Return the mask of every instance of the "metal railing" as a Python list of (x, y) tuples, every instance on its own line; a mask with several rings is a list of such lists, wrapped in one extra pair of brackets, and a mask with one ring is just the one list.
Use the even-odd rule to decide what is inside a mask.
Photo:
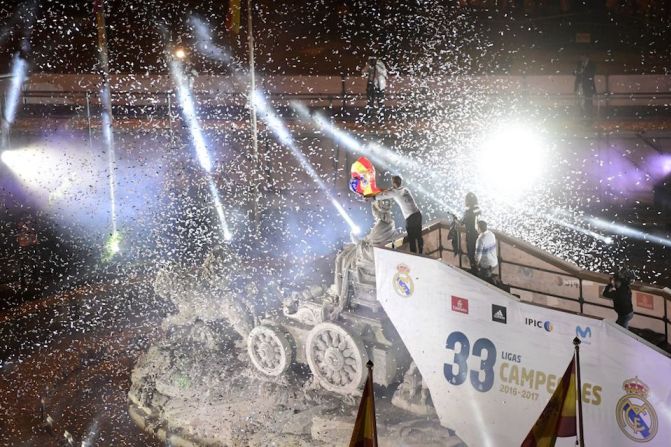
[[(498, 271), (500, 280), (510, 289), (510, 293), (519, 296), (522, 300), (552, 308), (603, 319), (613, 318), (613, 306), (611, 300), (601, 297), (603, 289), (609, 282), (610, 277), (605, 274), (583, 270), (571, 263), (562, 260), (524, 242), (500, 232), (494, 231), (497, 237), (499, 261)], [(635, 328), (650, 330), (658, 334), (663, 334), (666, 343), (671, 344), (671, 290), (648, 284), (636, 282), (631, 285), (633, 298), (634, 318), (630, 325)], [(462, 269), (470, 267), (466, 251), (465, 236), (460, 237), (460, 255), (455, 254), (447, 237), (450, 226), (448, 221), (439, 220), (431, 223), (423, 229), (425, 256), (437, 258)], [(403, 245), (399, 240), (395, 246)]]
[[(518, 99), (525, 98), (533, 103), (560, 106), (576, 102), (573, 86), (574, 76), (566, 74), (542, 76), (526, 75), (459, 76), (449, 77), (427, 77), (391, 76), (386, 93), (388, 105), (395, 107), (413, 107), (430, 92), (445, 89), (474, 88), (483, 94), (499, 97), (509, 95)], [(269, 76), (259, 78), (259, 87), (267, 93), (271, 100), (288, 105), (291, 100), (300, 100), (326, 107), (337, 107), (343, 109), (363, 106), (366, 102), (366, 80), (360, 76)], [(597, 94), (593, 97), (596, 109), (607, 108), (612, 105), (625, 106), (671, 106), (671, 76), (655, 75), (596, 75), (595, 80)], [(66, 75), (34, 73), (25, 84), (22, 92), (24, 104), (46, 104), (59, 102), (63, 105), (99, 104), (98, 77), (90, 74)], [(150, 75), (119, 74), (112, 77), (112, 95), (114, 104), (130, 106), (141, 104), (169, 105), (175, 98), (170, 77), (166, 75)], [(193, 92), (201, 103), (213, 102), (219, 106), (238, 105), (246, 106), (248, 84), (230, 76), (202, 75), (193, 78)]]

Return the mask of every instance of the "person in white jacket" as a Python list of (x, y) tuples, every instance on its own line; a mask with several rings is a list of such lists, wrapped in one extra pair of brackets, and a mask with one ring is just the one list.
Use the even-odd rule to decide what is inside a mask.
[(374, 56), (370, 56), (363, 74), (367, 77), (367, 87), (368, 113), (378, 112), (378, 113), (382, 112), (384, 105), (384, 97), (387, 84), (388, 74), (387, 69), (384, 63), (381, 59)]
[(423, 254), (422, 221), (422, 215), (411, 193), (407, 187), (402, 186), (402, 178), (395, 174), (392, 178), (392, 188), (376, 194), (372, 199), (376, 201), (392, 199), (398, 204), (406, 221), (407, 239), (411, 253)]
[(476, 247), (475, 258), (480, 275), (483, 279), (490, 280), (495, 274), (498, 264), (497, 243), (496, 238), (493, 232), (489, 230), (486, 222), (482, 220), (478, 220), (477, 225), (479, 235), (476, 242)]

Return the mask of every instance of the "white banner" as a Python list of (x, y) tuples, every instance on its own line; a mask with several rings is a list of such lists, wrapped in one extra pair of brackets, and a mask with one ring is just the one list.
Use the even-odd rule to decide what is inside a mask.
[[(611, 323), (524, 303), (460, 270), (435, 260), (382, 249), (375, 249), (377, 297), (400, 335), (428, 386), (441, 423), (452, 430), (470, 447), (519, 446), (541, 413), (575, 352), (572, 341), (576, 334), (581, 340), (581, 368), (585, 442), (587, 447), (616, 446), (671, 446), (671, 359)], [(557, 446), (575, 446), (575, 438), (558, 439)]]

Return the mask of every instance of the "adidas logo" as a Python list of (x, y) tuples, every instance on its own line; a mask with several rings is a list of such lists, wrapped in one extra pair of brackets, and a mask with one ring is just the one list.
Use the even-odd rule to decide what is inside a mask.
[(507, 324), (507, 309), (505, 306), (501, 306), (493, 304), (492, 305), (492, 321), (504, 324)]

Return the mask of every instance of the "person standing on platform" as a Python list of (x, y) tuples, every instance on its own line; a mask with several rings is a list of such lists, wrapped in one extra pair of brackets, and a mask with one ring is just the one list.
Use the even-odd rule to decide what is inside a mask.
[(577, 65), (575, 73), (574, 91), (578, 99), (579, 106), (584, 119), (591, 119), (593, 114), (593, 98), (596, 92), (595, 79), (595, 74), (596, 70), (595, 65), (587, 56), (583, 56)]
[(604, 290), (602, 295), (606, 298), (613, 300), (613, 306), (618, 316), (616, 323), (626, 329), (628, 329), (629, 323), (632, 320), (634, 313), (632, 302), (632, 294), (630, 286), (632, 275), (628, 270), (620, 269), (610, 280), (610, 282)]
[(494, 284), (497, 283), (495, 278), (498, 265), (497, 244), (496, 238), (493, 232), (489, 230), (486, 222), (480, 219), (477, 224), (479, 235), (476, 242), (476, 247), (475, 258), (480, 277), (485, 280)]
[(410, 191), (407, 187), (402, 186), (402, 178), (396, 174), (392, 178), (392, 188), (381, 192), (372, 197), (374, 201), (393, 199), (399, 206), (406, 221), (407, 239), (411, 253), (422, 254), (423, 250), (422, 225), (422, 215)]
[(462, 225), (464, 225), (466, 234), (467, 255), (469, 260), (471, 272), (476, 275), (478, 271), (476, 257), (476, 244), (479, 234), (477, 225), (481, 212), (478, 203), (477, 196), (471, 192), (467, 192), (465, 199), (465, 203), (466, 209), (461, 220)]
[(380, 118), (384, 113), (384, 107), (385, 91), (387, 84), (388, 74), (387, 69), (383, 61), (379, 57), (370, 56), (364, 74), (367, 78), (367, 117), (374, 115)]

